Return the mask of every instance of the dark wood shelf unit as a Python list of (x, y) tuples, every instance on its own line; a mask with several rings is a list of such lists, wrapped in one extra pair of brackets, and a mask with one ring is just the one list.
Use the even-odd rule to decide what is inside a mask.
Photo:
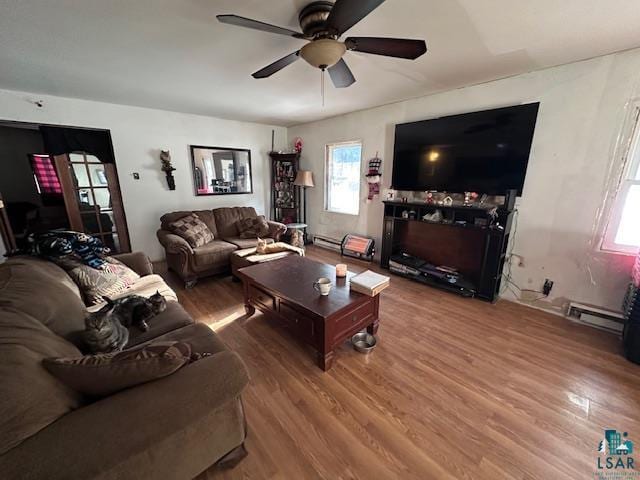
[(284, 153), (270, 152), (269, 155), (271, 159), (271, 219), (279, 222), (290, 223), (296, 223), (301, 221), (300, 208), (300, 189), (293, 184), (299, 168), (300, 153)]
[[(489, 213), (495, 206), (467, 206), (459, 205), (445, 206), (422, 203), (408, 203), (397, 201), (384, 201), (383, 233), (381, 259), (381, 266), (388, 269), (391, 256), (400, 253), (406, 253), (436, 265), (444, 265), (456, 268), (465, 279), (473, 284), (476, 297), (493, 302), (498, 298), (514, 212), (503, 207), (498, 207), (495, 226), (491, 226)], [(454, 285), (435, 282), (428, 278), (409, 275), (402, 275), (428, 285), (459, 293), (460, 289)], [(443, 222), (435, 222), (422, 220), (423, 215), (440, 210), (443, 216)], [(414, 212), (413, 218), (404, 218), (402, 212)], [(488, 225), (475, 225), (475, 219), (483, 219)]]

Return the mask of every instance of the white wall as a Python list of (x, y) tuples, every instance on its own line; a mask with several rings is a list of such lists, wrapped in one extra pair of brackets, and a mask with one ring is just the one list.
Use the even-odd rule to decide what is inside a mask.
[[(269, 214), (269, 158), (267, 153), (271, 148), (271, 131), (275, 128), (276, 150), (286, 148), (286, 128), (186, 114), (73, 99), (0, 90), (0, 120), (8, 120), (109, 129), (111, 132), (124, 204), (133, 250), (144, 250), (154, 261), (163, 258), (164, 253), (155, 236), (160, 216), (166, 212), (183, 209), (203, 209), (221, 206), (253, 206), (261, 213)], [(252, 155), (253, 193), (215, 197), (195, 197), (189, 148), (191, 144), (224, 147), (249, 148)], [(170, 150), (176, 171), (176, 191), (169, 191), (163, 174), (160, 170), (159, 152), (162, 148)], [(31, 101), (44, 99), (44, 106), (40, 109)], [(142, 178), (137, 181), (133, 179), (132, 172), (139, 172)]]
[(369, 160), (378, 150), (383, 160), (383, 187), (388, 187), (391, 177), (395, 124), (440, 116), (537, 101), (541, 104), (523, 196), (518, 204), (520, 213), (514, 253), (522, 255), (524, 266), (514, 262), (513, 279), (521, 288), (540, 289), (545, 277), (556, 281), (549, 301), (538, 301), (536, 306), (560, 311), (568, 300), (576, 300), (619, 310), (632, 263), (628, 257), (599, 253), (595, 247), (596, 221), (605, 196), (616, 138), (624, 121), (626, 102), (636, 96), (640, 73), (640, 50), (626, 52), (406, 101), (289, 128), (288, 138), (300, 137), (305, 141), (301, 164), (315, 173), (317, 187), (308, 190), (308, 220), (311, 232), (340, 238), (345, 232), (357, 232), (381, 239), (383, 210), (380, 198), (365, 205), (366, 185), (362, 180), (362, 203), (359, 217), (328, 213), (323, 210), (324, 188), (324, 146), (331, 142), (358, 140), (363, 141), (363, 174)]

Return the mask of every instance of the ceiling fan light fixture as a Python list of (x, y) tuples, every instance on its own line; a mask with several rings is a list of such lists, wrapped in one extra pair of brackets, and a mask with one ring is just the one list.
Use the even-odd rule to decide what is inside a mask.
[(306, 44), (300, 51), (300, 56), (311, 65), (316, 68), (325, 69), (331, 67), (340, 61), (346, 50), (345, 44), (333, 39), (325, 38), (327, 39), (319, 39)]

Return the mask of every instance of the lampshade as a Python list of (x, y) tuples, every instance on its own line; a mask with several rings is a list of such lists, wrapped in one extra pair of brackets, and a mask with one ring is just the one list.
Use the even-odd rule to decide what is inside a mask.
[(307, 43), (300, 51), (300, 56), (314, 67), (324, 69), (332, 66), (339, 62), (346, 51), (346, 47), (344, 43), (338, 41), (333, 39), (320, 39)]
[(298, 186), (307, 187), (313, 187), (315, 186), (313, 178), (313, 174), (311, 171), (303, 170), (298, 170), (296, 177), (294, 181), (294, 185)]

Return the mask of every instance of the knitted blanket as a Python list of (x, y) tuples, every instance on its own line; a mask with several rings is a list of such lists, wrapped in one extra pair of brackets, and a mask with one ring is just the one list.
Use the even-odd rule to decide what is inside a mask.
[(99, 239), (84, 233), (72, 231), (62, 231), (56, 230), (43, 233), (30, 235), (29, 240), (29, 254), (43, 257), (55, 261), (64, 257), (72, 256), (78, 259), (83, 263), (95, 269), (101, 269), (105, 268), (105, 262), (104, 257), (109, 254), (110, 249), (104, 245)]

